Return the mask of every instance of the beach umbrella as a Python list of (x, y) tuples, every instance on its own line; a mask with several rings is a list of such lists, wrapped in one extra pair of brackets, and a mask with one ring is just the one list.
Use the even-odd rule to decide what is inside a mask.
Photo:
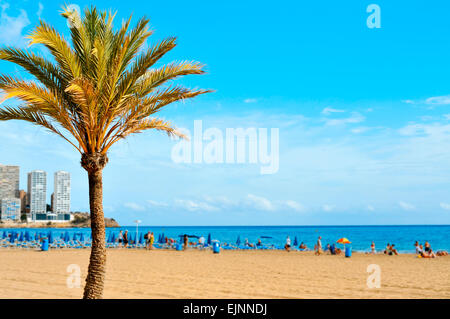
[(20, 232), (20, 234), (19, 241), (22, 242), (24, 241), (24, 236), (23, 232)]
[(77, 233), (74, 233), (73, 236), (72, 240), (75, 241), (76, 241), (77, 237)]
[(337, 243), (344, 244), (344, 245), (347, 244), (352, 243), (346, 238), (341, 238), (337, 240)]
[(5, 239), (9, 236), (8, 235), (6, 231), (3, 231), (3, 239)]
[(68, 231), (66, 231), (65, 234), (64, 240), (65, 242), (69, 242), (70, 240), (70, 236)]
[(53, 243), (54, 240), (53, 233), (52, 231), (49, 231), (48, 236), (48, 240), (50, 244)]
[(60, 239), (63, 240), (64, 240), (64, 232), (61, 232)]
[(110, 232), (108, 237), (107, 242), (110, 243), (112, 242), (112, 233)]
[(298, 245), (298, 240), (296, 235), (294, 241), (293, 245), (296, 246)]
[(37, 231), (35, 234), (34, 240), (35, 238), (36, 241), (39, 240), (39, 235)]
[(239, 235), (236, 242), (237, 247), (238, 246), (241, 244), (241, 240)]
[(207, 244), (210, 245), (211, 245), (211, 234), (209, 233), (208, 235)]
[(112, 235), (111, 241), (113, 244), (116, 240), (116, 236), (114, 232)]
[(141, 231), (139, 239), (139, 243), (142, 244), (144, 243), (143, 234)]
[(10, 243), (14, 243), (15, 239), (15, 232), (13, 232), (10, 237)]
[(25, 239), (26, 241), (30, 241), (31, 237), (30, 239), (30, 235), (29, 231), (26, 231), (25, 234)]
[(345, 244), (349, 244), (351, 243), (348, 239), (344, 237), (345, 238), (341, 238), (337, 240), (337, 243), (343, 244), (344, 246), (344, 251), (345, 249)]
[(84, 235), (85, 234), (81, 233), (80, 238), (80, 242), (84, 242), (85, 240)]

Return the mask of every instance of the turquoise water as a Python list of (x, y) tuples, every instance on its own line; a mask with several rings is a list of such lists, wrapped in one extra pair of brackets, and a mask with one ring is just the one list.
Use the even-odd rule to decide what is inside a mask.
[[(210, 233), (213, 240), (218, 240), (222, 243), (229, 243), (235, 245), (238, 236), (243, 244), (247, 237), (250, 243), (256, 243), (261, 236), (268, 236), (273, 238), (262, 239), (263, 244), (273, 244), (277, 246), (283, 246), (288, 235), (293, 242), (296, 236), (299, 243), (304, 242), (309, 248), (313, 248), (318, 236), (322, 236), (322, 242), (323, 246), (334, 243), (338, 238), (345, 237), (352, 242), (351, 247), (356, 251), (369, 251), (371, 242), (374, 241), (378, 251), (383, 250), (387, 243), (394, 244), (399, 252), (414, 252), (413, 244), (416, 240), (422, 243), (429, 241), (433, 250), (445, 250), (450, 251), (450, 225), (416, 225), (412, 226), (175, 226), (170, 227), (152, 226), (139, 226), (139, 233), (150, 231), (155, 232), (155, 240), (161, 233), (170, 238), (179, 239), (179, 235), (187, 234), (207, 237)], [(84, 237), (90, 235), (90, 229), (86, 228), (58, 229), (28, 229), (32, 235), (37, 232), (44, 234), (51, 230), (56, 238), (68, 231), (72, 239), (73, 233), (84, 233)], [(128, 230), (132, 238), (136, 232), (136, 225), (117, 228), (108, 228), (106, 232), (107, 237), (112, 233), (118, 234), (119, 230)], [(20, 232), (26, 229), (0, 229), (0, 236), (4, 231), (9, 232), (13, 231)]]

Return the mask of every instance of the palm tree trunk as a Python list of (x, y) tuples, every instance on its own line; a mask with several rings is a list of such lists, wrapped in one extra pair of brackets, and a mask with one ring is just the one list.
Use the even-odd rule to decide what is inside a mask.
[(89, 184), (90, 216), (91, 222), (92, 242), (90, 259), (83, 298), (86, 299), (101, 299), (103, 294), (105, 276), (106, 272), (105, 223), (103, 209), (103, 194), (102, 171), (108, 160), (106, 155), (97, 153), (93, 154), (82, 154), (81, 165), (88, 172)]
[(105, 234), (105, 225), (102, 200), (103, 197), (102, 192), (102, 170), (96, 170), (98, 171), (88, 172), (89, 182), (90, 213), (92, 236), (92, 243), (90, 259), (86, 284), (83, 299), (98, 299), (102, 298), (104, 285), (106, 261)]

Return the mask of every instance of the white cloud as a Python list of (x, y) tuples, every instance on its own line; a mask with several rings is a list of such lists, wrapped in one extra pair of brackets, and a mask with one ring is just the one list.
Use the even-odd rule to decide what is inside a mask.
[(450, 95), (445, 95), (447, 96), (439, 96), (427, 98), (425, 101), (426, 104), (431, 105), (446, 105), (450, 104)]
[(328, 107), (327, 107), (322, 110), (321, 114), (325, 115), (329, 115), (333, 113), (340, 113), (345, 112), (345, 110), (335, 109)]
[(416, 103), (412, 100), (406, 99), (408, 100), (402, 100), (403, 103), (410, 104), (414, 104)]
[(39, 19), (41, 18), (41, 15), (44, 9), (44, 5), (40, 2), (38, 4), (38, 9), (37, 13), (36, 13)]
[(375, 210), (374, 206), (370, 205), (368, 205), (367, 208), (367, 210), (371, 211), (375, 211)]
[(288, 200), (283, 202), (287, 207), (296, 211), (303, 211), (305, 210), (304, 206), (297, 202), (292, 200)]
[(442, 202), (441, 201), (440, 206), (441, 208), (445, 210), (450, 210), (450, 204)]
[(274, 209), (274, 207), (271, 201), (263, 197), (257, 196), (252, 194), (248, 194), (247, 198), (249, 202), (250, 205), (257, 209), (259, 209), (269, 211), (273, 211)]
[(143, 206), (133, 202), (129, 202), (124, 204), (125, 207), (135, 211), (143, 211), (145, 210), (145, 206), (144, 208)]
[(17, 17), (9, 16), (6, 12), (9, 7), (9, 3), (0, 2), (1, 9), (0, 20), (0, 44), (8, 46), (25, 46), (26, 42), (24, 37), (22, 33), (24, 28), (30, 24), (26, 11), (21, 8), (20, 13)]
[(365, 117), (359, 113), (357, 112), (352, 112), (351, 116), (346, 118), (336, 119), (323, 119), (324, 122), (325, 120), (326, 125), (332, 126), (348, 124), (353, 124), (360, 123), (364, 121), (365, 121)]
[(152, 200), (147, 200), (147, 202), (150, 206), (163, 207), (167, 207), (168, 205), (166, 203), (162, 202), (160, 202)]
[(415, 208), (415, 206), (409, 203), (408, 203), (401, 201), (400, 200), (399, 204), (402, 209), (408, 211), (414, 210)]
[(189, 211), (216, 211), (219, 209), (207, 203), (200, 201), (177, 199), (175, 202), (176, 206), (180, 207)]
[(253, 98), (248, 98), (244, 100), (244, 103), (256, 103), (257, 101), (257, 99)]
[(334, 210), (335, 206), (333, 205), (326, 204), (322, 206), (323, 211), (328, 212), (330, 212)]
[(355, 134), (358, 134), (363, 133), (369, 130), (369, 128), (367, 127), (356, 127), (358, 128), (351, 129), (351, 132)]

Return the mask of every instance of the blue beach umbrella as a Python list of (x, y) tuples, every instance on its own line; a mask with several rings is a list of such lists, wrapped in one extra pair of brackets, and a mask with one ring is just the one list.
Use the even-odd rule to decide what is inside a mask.
[(26, 231), (25, 234), (25, 239), (26, 241), (30, 241), (31, 237), (30, 239), (30, 235), (29, 231)]
[(80, 242), (84, 242), (85, 240), (84, 235), (85, 234), (81, 233), (80, 238)]
[(141, 231), (139, 239), (139, 244), (143, 244), (144, 243), (143, 234)]
[(112, 233), (110, 232), (107, 239), (107, 242), (110, 243), (112, 242)]
[(296, 246), (298, 245), (298, 240), (296, 235), (294, 241), (293, 245)]
[(10, 237), (10, 243), (14, 243), (15, 239), (15, 232), (13, 232)]
[(236, 242), (237, 247), (238, 246), (241, 244), (241, 240), (239, 235)]
[(53, 243), (54, 239), (53, 233), (54, 232), (50, 231), (48, 233), (48, 240), (50, 244)]
[(6, 231), (3, 231), (3, 239), (5, 239), (9, 236), (8, 235)]
[(36, 232), (34, 238), (36, 241), (39, 240), (39, 236), (38, 232)]
[(112, 242), (113, 244), (116, 240), (116, 235), (114, 232), (112, 235)]
[(61, 232), (60, 239), (63, 240), (64, 240), (64, 232)]
[(70, 236), (68, 231), (67, 230), (64, 237), (64, 241), (67, 242), (71, 241), (70, 240)]
[(77, 233), (74, 233), (73, 236), (72, 240), (75, 241), (76, 241), (77, 237)]
[(22, 242), (24, 241), (24, 236), (23, 232), (20, 232), (20, 234), (19, 241)]
[(207, 244), (210, 245), (211, 245), (211, 234), (209, 233), (208, 235)]

